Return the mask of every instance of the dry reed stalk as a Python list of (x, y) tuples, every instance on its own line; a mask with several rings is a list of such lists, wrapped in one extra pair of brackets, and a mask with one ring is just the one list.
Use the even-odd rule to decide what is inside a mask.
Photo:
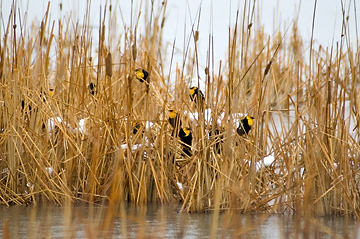
[[(304, 48), (294, 21), (291, 35), (277, 31), (272, 37), (265, 35), (253, 21), (254, 4), (246, 2), (242, 12), (246, 13), (242, 19), (236, 16), (236, 23), (229, 36), (228, 58), (219, 64), (219, 71), (215, 74), (211, 36), (205, 72), (205, 109), (211, 109), (211, 114), (202, 111), (200, 105), (191, 105), (186, 75), (195, 76), (198, 87), (203, 74), (198, 63), (198, 46), (201, 36), (197, 24), (200, 20), (200, 12), (195, 19), (184, 43), (184, 60), (180, 66), (175, 66), (176, 78), (173, 82), (168, 74), (164, 74), (165, 59), (162, 38), (166, 4), (146, 15), (150, 20), (146, 26), (144, 35), (138, 32), (139, 12), (134, 27), (124, 26), (124, 39), (119, 40), (120, 51), (111, 51), (112, 38), (105, 39), (105, 12), (99, 20), (99, 50), (96, 56), (91, 56), (92, 47), (89, 22), (72, 28), (69, 23), (62, 24), (57, 35), (48, 27), (46, 18), (38, 29), (30, 29), (30, 35), (41, 35), (35, 40), (27, 39), (18, 34), (18, 30), (10, 27), (18, 20), (14, 13), (10, 14), (0, 51), (1, 103), (2, 128), (0, 151), (6, 159), (0, 161), (1, 204), (6, 205), (45, 201), (51, 201), (60, 204), (73, 201), (97, 202), (106, 199), (113, 203), (128, 201), (143, 205), (152, 200), (166, 203), (182, 199), (182, 211), (227, 210), (273, 212), (300, 212), (323, 215), (334, 214), (359, 216), (358, 183), (359, 128), (352, 132), (349, 124), (358, 120), (359, 105), (357, 101), (357, 59), (352, 50), (345, 50), (341, 44), (330, 51), (310, 46), (310, 63), (303, 59)], [(175, 109), (182, 114), (183, 126), (190, 126), (193, 133), (192, 156), (183, 156), (179, 139), (171, 135), (171, 126), (167, 123), (169, 109)], [(256, 116), (255, 123), (249, 136), (239, 137), (231, 123), (239, 112)], [(225, 115), (222, 124), (223, 147), (219, 154), (213, 150), (217, 141), (208, 135), (212, 129), (205, 120), (209, 117), (215, 122), (221, 115)], [(139, 66), (151, 73), (151, 82), (146, 86), (134, 78), (134, 69)], [(54, 41), (59, 42), (57, 47), (55, 79), (50, 79)], [(271, 165), (258, 167), (268, 154), (276, 159)], [(133, 121), (144, 123), (139, 133), (133, 134)], [(56, 89), (52, 98), (45, 94), (51, 81)], [(49, 120), (60, 116), (63, 122), (56, 122), (54, 127), (49, 126)], [(90, 82), (95, 83), (96, 89), (92, 95), (87, 88)], [(105, 227), (111, 228), (113, 217), (109, 213)], [(185, 112), (198, 113), (198, 120), (192, 120)], [(85, 129), (79, 129), (80, 119), (87, 119)], [(146, 121), (150, 121), (154, 126), (145, 128)], [(86, 58), (98, 59), (97, 65)], [(101, 70), (105, 61), (105, 73)], [(109, 21), (113, 19), (110, 12)]]

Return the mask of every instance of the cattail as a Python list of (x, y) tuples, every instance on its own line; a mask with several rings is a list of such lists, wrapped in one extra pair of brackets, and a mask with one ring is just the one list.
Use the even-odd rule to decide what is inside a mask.
[(273, 61), (271, 59), (270, 61), (267, 65), (264, 71), (264, 75), (265, 77), (268, 73), (270, 69), (271, 65)]
[(44, 36), (44, 29), (45, 31), (44, 27), (45, 29), (44, 22), (45, 21), (41, 21), (40, 30), (40, 45), (42, 45)]
[(105, 26), (104, 23), (102, 26), (101, 39), (102, 44), (105, 40)]
[(199, 31), (195, 31), (194, 38), (195, 42), (197, 42), (199, 37)]
[(107, 76), (112, 77), (112, 60), (111, 53), (109, 52), (106, 57), (105, 59), (106, 73)]
[(206, 70), (204, 70), (206, 75), (209, 75), (209, 70), (207, 66), (205, 69)]
[(134, 43), (132, 46), (132, 56), (134, 61), (136, 61), (137, 55), (137, 50), (136, 41), (136, 37)]
[(162, 18), (161, 25), (161, 30), (164, 26), (165, 22), (165, 18), (166, 17)]

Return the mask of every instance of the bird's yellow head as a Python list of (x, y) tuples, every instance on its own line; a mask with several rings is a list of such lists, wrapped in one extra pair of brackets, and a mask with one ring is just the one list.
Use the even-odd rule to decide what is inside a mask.
[(135, 74), (137, 79), (143, 79), (145, 75), (144, 74), (143, 70), (140, 68), (139, 68), (135, 70)]
[(54, 93), (54, 88), (49, 88), (49, 93), (50, 97), (52, 97)]
[(141, 125), (142, 124), (138, 121), (136, 120), (132, 122), (132, 127), (135, 128), (139, 128)]
[(187, 127), (184, 127), (183, 130), (185, 134), (185, 137), (188, 137), (190, 135), (191, 131), (191, 129)]
[(169, 118), (173, 119), (176, 118), (176, 117), (178, 113), (176, 110), (169, 110)]
[(252, 126), (253, 125), (253, 121), (254, 117), (247, 115), (246, 118), (249, 126)]
[(147, 80), (149, 73), (143, 69), (141, 68), (139, 68), (135, 70), (135, 75), (137, 79), (141, 82), (143, 82)]
[(196, 86), (190, 88), (190, 94), (193, 98), (194, 97), (198, 89), (198, 87), (194, 87)]

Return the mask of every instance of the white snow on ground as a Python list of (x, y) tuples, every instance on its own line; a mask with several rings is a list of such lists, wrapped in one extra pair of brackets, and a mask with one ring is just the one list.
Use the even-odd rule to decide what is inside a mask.
[(178, 189), (179, 188), (182, 192), (184, 189), (183, 184), (179, 182), (177, 182)]
[(62, 122), (62, 118), (58, 116), (59, 117), (55, 117), (48, 119), (48, 131), (50, 135), (53, 131), (54, 131), (56, 126), (60, 125)]
[(63, 123), (72, 133), (80, 132), (78, 133), (86, 135), (88, 133), (86, 125), (87, 123), (87, 118), (80, 119), (78, 123), (76, 128), (71, 127), (71, 125), (70, 124), (65, 122), (60, 116), (56, 116), (48, 119), (48, 132), (50, 136), (54, 131), (56, 127), (60, 127)]
[(45, 167), (45, 171), (50, 175), (48, 176), (53, 176), (55, 172), (53, 168), (51, 167)]
[(78, 128), (77, 128), (80, 133), (83, 134), (87, 134), (86, 124), (87, 120), (88, 119), (80, 119), (79, 123), (78, 124)]
[[(272, 155), (267, 155), (269, 156), (265, 156), (262, 160), (256, 162), (256, 171), (259, 171), (268, 167), (272, 165), (275, 160), (275, 157)], [(251, 165), (251, 161), (245, 159), (245, 162), (249, 164), (250, 165)]]

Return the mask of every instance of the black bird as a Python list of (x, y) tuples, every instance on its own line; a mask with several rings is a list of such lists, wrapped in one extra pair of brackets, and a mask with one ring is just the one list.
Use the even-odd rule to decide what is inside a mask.
[(143, 83), (143, 82), (148, 81), (148, 79), (149, 73), (143, 69), (141, 68), (139, 68), (135, 70), (135, 75), (138, 80)]
[(205, 99), (203, 92), (195, 86), (194, 86), (190, 88), (190, 98), (192, 102), (193, 100), (196, 104), (198, 99), (201, 106), (202, 103), (203, 105), (203, 103)]
[(244, 118), (243, 118), (239, 124), (238, 128), (237, 129), (237, 133), (241, 136), (242, 136), (249, 133), (249, 131), (250, 131), (253, 124), (253, 119), (256, 119), (253, 117), (248, 115)]
[[(44, 90), (43, 92), (40, 92), (39, 97), (43, 99), (42, 100), (45, 104), (46, 100), (47, 93)], [(54, 92), (55, 89), (51, 87), (52, 88), (49, 88), (48, 94), (51, 98), (53, 96)], [(24, 110), (26, 105), (24, 100), (21, 100), (21, 106), (22, 110)], [(28, 108), (28, 109), (31, 113), (32, 107), (29, 103)]]
[(169, 123), (173, 128), (172, 135), (173, 137), (177, 137), (181, 126), (182, 126), (182, 122), (180, 118), (180, 114), (175, 110), (169, 110), (169, 117), (168, 119)]
[(95, 94), (95, 84), (91, 82), (88, 86), (90, 94), (93, 95)]
[(182, 123), (180, 118), (180, 114), (175, 110), (169, 110), (169, 118), (168, 120), (170, 125), (174, 128), (178, 128), (182, 126)]
[(50, 97), (52, 97), (54, 93), (55, 88), (54, 90), (54, 88), (49, 88), (49, 93)]
[[(135, 136), (140, 129), (141, 129), (142, 125), (143, 124), (139, 121), (135, 120), (136, 121), (133, 121), (132, 125), (133, 129), (133, 133)], [(141, 132), (144, 133), (144, 132), (145, 131)]]
[(186, 127), (182, 128), (180, 128), (179, 135), (180, 139), (183, 144), (183, 153), (187, 155), (187, 156), (191, 156), (191, 152), (192, 138), (192, 133), (190, 128)]

